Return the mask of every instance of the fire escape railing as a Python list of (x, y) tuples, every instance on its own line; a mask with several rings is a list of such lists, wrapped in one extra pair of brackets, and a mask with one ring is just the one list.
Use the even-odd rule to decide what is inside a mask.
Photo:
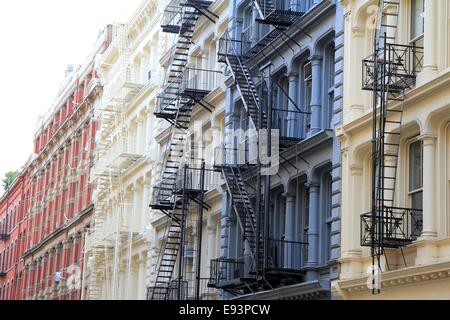
[[(373, 246), (373, 241), (377, 242), (382, 241), (382, 245), (387, 248), (397, 248), (408, 245), (420, 237), (423, 227), (423, 223), (422, 210), (390, 207), (384, 207), (376, 216), (373, 220), (372, 212), (363, 214), (361, 220), (361, 246)], [(375, 238), (373, 238), (373, 234), (375, 234)]]
[[(419, 46), (411, 45), (392, 44), (387, 43), (386, 50), (380, 49), (376, 52), (363, 60), (362, 79), (362, 86), (363, 90), (373, 91), (374, 87), (379, 91), (385, 91), (389, 90), (395, 92), (400, 92), (406, 89), (412, 88), (415, 84), (415, 80), (418, 73), (422, 71), (423, 66), (424, 48)], [(388, 76), (389, 80), (386, 84), (381, 78), (377, 77), (376, 87), (374, 81), (376, 72), (380, 75), (382, 70)], [(376, 65), (379, 70), (374, 70)], [(388, 59), (384, 62), (385, 57)]]
[[(186, 278), (184, 269), (185, 263), (186, 231), (191, 200), (199, 204), (199, 213), (202, 217), (202, 210), (210, 208), (203, 202), (204, 182), (206, 173), (204, 161), (200, 172), (183, 165), (183, 157), (186, 152), (187, 135), (194, 105), (199, 104), (212, 112), (213, 107), (203, 100), (218, 84), (218, 75), (215, 71), (187, 68), (192, 40), (198, 19), (203, 16), (214, 22), (217, 16), (208, 9), (213, 1), (191, 0), (173, 0), (166, 9), (163, 19), (162, 28), (164, 32), (178, 34), (177, 43), (172, 53), (165, 86), (158, 98), (155, 117), (167, 120), (172, 125), (171, 132), (161, 169), (161, 180), (153, 189), (151, 208), (159, 210), (168, 217), (163, 243), (158, 257), (156, 278), (153, 287), (148, 288), (148, 300), (183, 300), (190, 296), (190, 285)], [(195, 290), (196, 298), (200, 298), (200, 279), (196, 279)], [(175, 272), (179, 272), (178, 277), (174, 279)], [(201, 227), (199, 227), (200, 234), (196, 236), (201, 238)], [(202, 256), (198, 253), (198, 260)]]
[[(416, 240), (422, 230), (421, 208), (399, 208), (395, 206), (398, 169), (402, 140), (403, 113), (404, 109), (406, 92), (415, 86), (417, 74), (423, 69), (423, 49), (414, 45), (403, 45), (394, 43), (397, 37), (401, 0), (379, 0), (373, 54), (362, 61), (362, 89), (372, 91), (372, 168), (371, 213), (361, 215), (361, 246), (371, 246), (372, 264), (381, 270), (381, 256), (385, 255), (387, 268), (389, 266), (385, 252), (385, 248), (400, 248)], [(372, 293), (376, 294), (381, 292), (381, 288), (374, 287)], [(375, 274), (375, 267), (371, 273)]]
[(270, 238), (268, 242), (269, 251), (268, 264), (268, 268), (276, 270), (294, 270), (301, 271), (305, 266), (307, 260), (308, 254), (308, 243), (296, 241), (291, 241), (278, 239), (274, 239)]

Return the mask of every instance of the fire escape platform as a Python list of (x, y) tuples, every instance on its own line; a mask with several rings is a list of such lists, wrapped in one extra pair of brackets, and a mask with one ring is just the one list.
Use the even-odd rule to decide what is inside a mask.
[(234, 300), (311, 300), (315, 299), (328, 298), (330, 293), (330, 282), (325, 280), (318, 280), (314, 281), (308, 282), (278, 288), (266, 291), (259, 292), (245, 295), (231, 299)]
[(280, 26), (289, 27), (304, 15), (304, 12), (295, 11), (291, 10), (275, 10), (269, 14), (263, 19), (258, 19), (254, 20), (262, 24), (272, 25), (276, 26)]

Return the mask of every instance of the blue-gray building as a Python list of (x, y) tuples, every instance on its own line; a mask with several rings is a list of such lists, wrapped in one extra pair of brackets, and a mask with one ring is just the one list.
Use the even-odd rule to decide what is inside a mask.
[[(220, 40), (219, 59), (226, 66), (227, 92), (226, 137), (216, 169), (221, 171), (225, 179), (221, 228), (221, 258), (212, 262), (212, 285), (222, 290), (224, 299), (330, 299), (330, 282), (339, 276), (340, 236), (340, 195), (341, 185), (340, 146), (333, 129), (340, 125), (342, 120), (343, 68), (343, 13), (338, 0), (231, 0), (230, 27)], [(272, 158), (271, 167), (280, 167), (272, 173), (267, 170), (264, 154)], [(266, 147), (262, 138), (265, 131), (275, 140)], [(251, 134), (242, 135), (235, 132), (259, 132), (260, 139), (254, 139)], [(259, 141), (260, 156), (254, 151), (252, 141)], [(245, 160), (241, 154), (241, 150), (245, 150)]]

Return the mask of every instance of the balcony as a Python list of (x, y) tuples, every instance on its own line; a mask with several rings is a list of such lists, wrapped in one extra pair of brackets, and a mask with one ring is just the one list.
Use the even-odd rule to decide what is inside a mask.
[[(130, 232), (136, 234), (140, 232), (139, 220), (137, 215), (133, 213), (134, 207), (131, 203), (121, 204), (122, 205), (113, 206), (112, 215), (105, 218), (102, 222), (98, 222), (95, 228), (95, 232), (92, 239), (92, 247), (101, 247), (112, 248), (116, 237), (117, 233), (127, 238)], [(101, 215), (102, 213), (98, 208), (95, 215)]]
[[(210, 111), (212, 111), (212, 107), (206, 103), (201, 101), (214, 90), (219, 87), (220, 83), (221, 72), (217, 71), (193, 68), (186, 68), (178, 77), (166, 86), (158, 97), (157, 106), (155, 113), (157, 117), (166, 119), (175, 119), (178, 109), (187, 111), (192, 107), (192, 103), (199, 103), (204, 107)], [(183, 100), (178, 100), (179, 97), (184, 98)]]
[[(159, 287), (149, 287), (147, 290), (147, 300), (151, 300), (153, 295), (153, 300), (194, 300), (211, 300), (218, 291), (212, 288), (208, 287), (208, 283), (210, 282), (210, 278), (201, 278), (199, 282), (195, 280), (182, 280), (184, 281), (175, 280), (171, 281), (168, 288), (167, 296), (163, 296), (162, 294), (153, 294), (154, 290)], [(199, 297), (196, 296), (196, 288), (199, 284)]]
[(164, 180), (160, 182), (153, 187), (151, 206), (154, 209), (167, 210), (171, 210), (174, 208), (174, 204), (176, 200), (175, 186), (175, 182), (177, 178), (177, 174), (176, 173), (170, 176), (169, 176)]
[[(219, 186), (220, 178), (220, 174), (211, 169), (204, 169), (204, 183), (202, 187), (202, 168), (190, 168), (183, 169), (181, 174), (177, 175), (175, 187), (175, 192), (179, 194), (183, 193), (183, 188), (189, 195), (198, 195), (209, 191)], [(183, 178), (186, 176), (186, 179)]]
[(106, 163), (108, 164), (108, 168), (112, 169), (113, 171), (126, 170), (142, 157), (144, 156), (143, 152), (139, 150), (139, 146), (137, 143), (136, 139), (132, 138), (124, 137), (120, 137), (117, 141), (113, 143), (111, 147), (105, 156)]
[[(413, 45), (386, 44), (386, 50), (380, 49), (374, 54), (363, 60), (362, 73), (362, 86), (363, 90), (374, 91), (384, 91), (390, 93), (399, 93), (412, 88), (415, 84), (417, 74), (422, 71), (423, 66), (424, 48)], [(375, 67), (378, 69), (376, 73)]]
[(118, 68), (117, 73), (118, 73), (108, 84), (104, 89), (103, 102), (104, 107), (111, 106), (113, 107), (114, 111), (122, 111), (124, 106), (128, 105), (140, 91), (145, 85), (141, 81), (136, 73), (132, 69), (131, 65), (124, 67), (119, 63), (116, 68)]
[(183, 18), (183, 13), (182, 8), (180, 5), (180, 0), (174, 0), (169, 3), (169, 5), (165, 8), (162, 19), (161, 26), (163, 32), (170, 33), (179, 34)]
[(255, 20), (262, 24), (267, 24), (282, 27), (288, 27), (297, 21), (301, 17), (303, 16), (304, 12), (301, 12), (300, 9), (293, 5), (289, 5), (289, 1), (283, 0), (258, 0), (254, 2), (256, 2), (263, 17), (262, 19)]
[(307, 260), (308, 254), (308, 244), (303, 242), (290, 241), (274, 239), (268, 239), (268, 247), (269, 249), (267, 259), (267, 268), (265, 268), (266, 278), (274, 284), (278, 284), (282, 279), (284, 285), (291, 284), (295, 284), (303, 281), (303, 269)]
[(388, 248), (399, 248), (407, 245), (418, 239), (421, 234), (423, 226), (423, 215), (422, 210), (403, 208), (388, 207), (378, 208), (375, 217), (372, 212), (370, 213), (366, 213), (361, 216), (361, 246), (368, 246), (366, 247), (378, 246)]
[(219, 258), (211, 261), (210, 280), (207, 287), (226, 290), (238, 290), (247, 288), (247, 285), (256, 281), (255, 276), (250, 274), (250, 269), (245, 266), (250, 266), (251, 257), (241, 257), (243, 258), (227, 259)]
[(304, 138), (302, 131), (304, 121), (304, 117), (305, 113), (301, 111), (294, 110), (272, 109), (272, 130), (279, 130), (280, 146), (281, 149), (285, 149), (302, 141)]

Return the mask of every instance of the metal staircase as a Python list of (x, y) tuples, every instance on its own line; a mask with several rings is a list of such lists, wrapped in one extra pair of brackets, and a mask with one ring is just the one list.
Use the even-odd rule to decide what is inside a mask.
[(171, 129), (171, 135), (165, 153), (165, 159), (162, 167), (161, 178), (161, 182), (153, 188), (152, 208), (160, 210), (164, 213), (169, 216), (174, 204), (174, 195), (176, 186), (177, 176), (182, 165), (184, 150), (186, 143), (188, 125), (190, 122), (194, 103), (190, 102), (189, 107), (185, 106), (183, 109), (179, 108), (177, 114), (174, 124)]
[[(166, 85), (159, 96), (155, 116), (169, 122), (172, 126), (164, 157), (164, 162), (162, 166), (160, 182), (153, 189), (151, 208), (159, 210), (168, 217), (163, 243), (159, 255), (157, 265), (158, 270), (154, 286), (149, 288), (147, 299), (155, 300), (183, 299), (186, 286), (182, 276), (183, 272), (183, 254), (188, 211), (192, 200), (196, 201), (195, 197), (191, 195), (187, 189), (188, 178), (187, 174), (188, 166), (184, 166), (183, 182), (179, 186), (187, 143), (187, 135), (194, 105), (199, 104), (211, 112), (213, 107), (203, 100), (211, 91), (213, 87), (199, 85), (196, 77), (210, 71), (187, 68), (192, 39), (197, 21), (202, 15), (213, 22), (219, 17), (207, 9), (213, 1), (186, 0), (182, 1), (173, 1), (166, 9), (163, 18), (162, 31), (177, 34), (177, 39), (170, 60), (166, 81)], [(174, 280), (174, 274), (177, 263), (180, 277)]]
[(261, 23), (268, 24), (276, 26), (287, 27), (293, 24), (297, 19), (303, 15), (301, 12), (293, 10), (289, 8), (285, 0), (255, 0), (254, 3), (256, 7), (261, 18), (256, 21)]
[(173, 52), (170, 59), (169, 68), (165, 81), (166, 85), (158, 97), (158, 110), (155, 114), (157, 117), (172, 120), (176, 115), (176, 105), (183, 79), (183, 74), (185, 71), (189, 58), (189, 52), (193, 43), (192, 40), (197, 21), (202, 15), (214, 22), (218, 17), (207, 9), (211, 5), (212, 1), (174, 0), (165, 10), (161, 27), (164, 32), (177, 34), (176, 43), (173, 48)]
[[(190, 198), (183, 195), (174, 202), (172, 211), (170, 211), (165, 234), (158, 260), (158, 270), (154, 287), (150, 288), (148, 299), (151, 300), (166, 300), (170, 298), (169, 294), (173, 284), (173, 274), (175, 270), (177, 261), (184, 237), (184, 231), (187, 213), (189, 208)], [(180, 280), (180, 285), (182, 286), (181, 278)]]
[(259, 115), (260, 111), (260, 100), (258, 96), (257, 88), (248, 69), (245, 66), (241, 52), (242, 41), (232, 40), (228, 32), (227, 32), (220, 38), (219, 42), (218, 61), (222, 63), (226, 63), (229, 68), (235, 81), (236, 87), (242, 97), (242, 101), (246, 110), (250, 116), (250, 119), (255, 129), (263, 128), (267, 128), (267, 116), (263, 110), (262, 112), (261, 126), (260, 123), (260, 119)]
[(258, 265), (256, 264), (257, 240), (257, 223), (254, 210), (254, 206), (251, 201), (249, 193), (243, 179), (243, 174), (241, 169), (242, 165), (233, 165), (234, 161), (233, 159), (236, 155), (236, 150), (231, 150), (224, 147), (221, 147), (216, 150), (216, 160), (220, 158), (220, 162), (215, 163), (215, 168), (222, 173), (228, 194), (231, 196), (231, 204), (238, 220), (239, 227), (241, 228), (243, 234), (244, 244), (244, 251), (247, 251), (250, 255), (252, 265), (249, 268), (254, 270)]
[(376, 24), (376, 35), (374, 41), (374, 53), (369, 57), (363, 60), (363, 89), (373, 91), (373, 134), (372, 213), (362, 215), (361, 221), (362, 233), (362, 246), (371, 246), (374, 262), (380, 266), (380, 258), (384, 253), (385, 248), (400, 248), (415, 240), (416, 228), (420, 222), (417, 218), (417, 209), (397, 208), (394, 205), (400, 150), (405, 94), (409, 90), (413, 88), (417, 74), (422, 70), (423, 49), (414, 45), (407, 45), (395, 44), (397, 32), (398, 18), (400, 10), (400, 0), (381, 0), (379, 4), (379, 9)]
[[(300, 45), (285, 32), (300, 19), (305, 14), (299, 8), (294, 7), (296, 5), (288, 6), (284, 0), (255, 0), (254, 4), (258, 12), (260, 17), (256, 19), (254, 24), (250, 25), (247, 29), (243, 31), (241, 38), (243, 46), (242, 52), (246, 59), (250, 60), (255, 57), (264, 49), (271, 45), (274, 40), (278, 38), (282, 38), (287, 42), (292, 42), (296, 45)], [(257, 24), (266, 25), (266, 28), (257, 27), (257, 25)], [(255, 40), (255, 31), (258, 35)], [(274, 49), (277, 53), (281, 55), (274, 47)], [(298, 25), (296, 28), (301, 29)]]

